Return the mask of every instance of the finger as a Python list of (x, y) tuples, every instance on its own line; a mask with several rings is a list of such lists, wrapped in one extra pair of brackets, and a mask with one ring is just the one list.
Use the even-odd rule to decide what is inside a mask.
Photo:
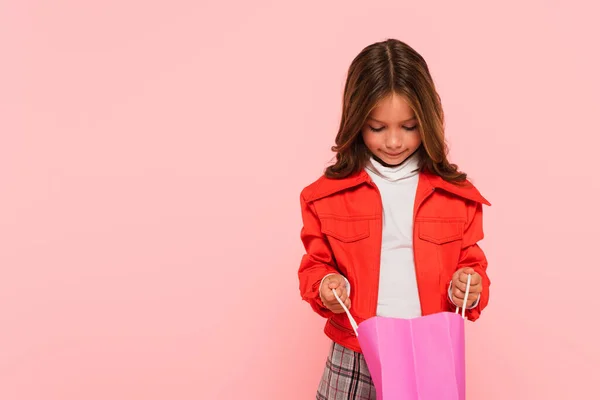
[[(335, 303), (331, 302), (332, 303), (324, 303), (327, 308), (335, 313), (345, 312), (345, 311), (341, 305), (336, 301)], [(349, 298), (344, 302), (344, 304), (349, 311), (351, 307), (351, 302)]]
[(472, 276), (471, 283), (473, 285), (478, 285), (482, 282), (482, 278), (481, 277), (478, 273), (474, 273)]
[[(472, 283), (469, 287), (469, 293), (479, 293), (482, 291), (483, 287), (481, 283), (473, 285)], [(462, 290), (460, 291), (466, 292), (467, 286), (465, 283), (459, 282), (456, 287), (460, 289)]]
[[(323, 292), (325, 292), (323, 296), (327, 302), (339, 304), (333, 292), (333, 289), (330, 290), (326, 290)], [(342, 302), (344, 302), (347, 297), (347, 290), (344, 288), (334, 288), (336, 291), (336, 293)]]
[[(346, 285), (342, 285), (335, 288), (336, 292), (340, 298), (347, 295), (347, 288), (344, 286)], [(332, 289), (331, 289), (332, 291), (334, 290)]]
[[(344, 308), (338, 303), (337, 302), (334, 306), (332, 303), (330, 310), (331, 310), (336, 313), (341, 313), (345, 312)], [(349, 309), (348, 305), (345, 303), (343, 304)]]
[(325, 290), (325, 289), (330, 287), (329, 285), (331, 281), (330, 277), (328, 276), (329, 277), (324, 278), (321, 283), (321, 291), (324, 292)]
[(454, 288), (459, 290), (463, 292), (467, 291), (466, 290), (466, 283), (464, 283), (460, 281), (455, 281), (457, 282), (453, 282)]
[(333, 303), (337, 303), (337, 301), (334, 294), (332, 290), (324, 290), (322, 296), (324, 300), (324, 302)]
[[(483, 287), (481, 282), (474, 284), (472, 281), (471, 284), (469, 288), (469, 292), (472, 293), (479, 293), (482, 291)], [(463, 292), (466, 292), (467, 287), (466, 283), (464, 283), (460, 281), (456, 282), (453, 282), (454, 287), (459, 289)]]
[(340, 286), (340, 282), (338, 280), (334, 279), (329, 279), (329, 281), (327, 287), (331, 289), (336, 288)]
[(466, 270), (461, 273), (460, 276), (460, 281), (467, 283), (468, 275), (471, 275), (471, 283), (472, 285), (479, 284), (481, 281), (481, 276), (477, 273), (470, 269), (471, 271), (470, 273)]
[(348, 297), (347, 290), (344, 288), (340, 289), (337, 292), (339, 296), (341, 301), (344, 302), (345, 302)]
[(458, 289), (453, 289), (453, 297), (455, 297), (461, 300), (464, 299), (466, 293)]
[(471, 287), (470, 292), (471, 293), (477, 294), (481, 293), (483, 289), (483, 285), (481, 283), (477, 285)]
[(329, 309), (334, 312), (337, 312), (341, 310), (343, 311), (343, 309), (340, 304), (336, 302), (334, 303), (335, 302), (331, 302), (325, 303), (325, 306)]
[(345, 280), (341, 279), (335, 279), (331, 281), (328, 286), (330, 289), (337, 288), (346, 288), (346, 284)]
[(452, 279), (458, 281), (460, 277), (460, 276), (463, 272), (463, 269), (460, 269), (456, 271), (453, 274)]
[(459, 277), (459, 281), (466, 284), (468, 279), (468, 274), (463, 271), (460, 275)]
[[(458, 300), (463, 301), (466, 293), (462, 291), (459, 289), (453, 289), (452, 293), (453, 297), (453, 298), (457, 298)], [(472, 301), (476, 300), (479, 295), (479, 293), (471, 290), (470, 289), (468, 299), (467, 297), (468, 302), (472, 302)]]
[(468, 306), (471, 307), (474, 305), (477, 300), (477, 297), (479, 296), (469, 296), (468, 300), (467, 301)]
[[(327, 308), (332, 309), (343, 309), (338, 301), (333, 294), (333, 291), (331, 291), (331, 298), (327, 298), (325, 295), (325, 299), (324, 304)], [(336, 290), (341, 301), (348, 308), (351, 303), (346, 291), (344, 289), (340, 294), (340, 290)]]

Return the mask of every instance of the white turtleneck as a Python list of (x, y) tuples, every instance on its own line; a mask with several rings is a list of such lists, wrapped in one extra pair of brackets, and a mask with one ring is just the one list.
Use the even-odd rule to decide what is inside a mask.
[(383, 206), (383, 224), (380, 271), (377, 311), (378, 316), (402, 318), (412, 318), (421, 316), (421, 309), (414, 264), (413, 249), (413, 214), (416, 191), (419, 179), (419, 153), (415, 152), (400, 165), (393, 167), (386, 167), (371, 157), (365, 169), (379, 190)]

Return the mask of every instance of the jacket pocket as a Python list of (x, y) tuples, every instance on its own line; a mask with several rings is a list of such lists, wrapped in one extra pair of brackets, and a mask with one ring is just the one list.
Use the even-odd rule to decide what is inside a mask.
[(436, 244), (443, 244), (463, 239), (465, 221), (461, 220), (433, 219), (424, 219), (422, 220), (417, 220), (419, 238), (426, 241)]
[(353, 242), (369, 237), (370, 235), (369, 219), (348, 219), (340, 217), (326, 217), (321, 219), (321, 232), (326, 235), (346, 243)]
[[(338, 320), (337, 319), (337, 315), (343, 315), (341, 314), (336, 314), (336, 316), (331, 317), (329, 320), (330, 324), (337, 329), (353, 336), (357, 336), (351, 326), (346, 326), (346, 324)], [(350, 324), (346, 316), (343, 322), (348, 321), (348, 324)]]

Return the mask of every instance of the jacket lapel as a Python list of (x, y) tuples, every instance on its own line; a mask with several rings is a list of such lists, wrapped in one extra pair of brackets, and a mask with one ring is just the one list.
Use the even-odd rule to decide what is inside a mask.
[[(440, 189), (465, 199), (481, 203), (487, 205), (491, 205), (480, 193), (471, 182), (468, 181), (462, 184), (455, 184), (445, 181), (440, 177), (434, 174), (427, 172), (420, 172), (415, 201), (415, 204), (419, 204), (435, 189)], [(306, 199), (308, 201), (314, 201), (359, 185), (372, 180), (364, 169), (359, 172), (344, 179), (331, 179), (323, 177), (313, 191)]]

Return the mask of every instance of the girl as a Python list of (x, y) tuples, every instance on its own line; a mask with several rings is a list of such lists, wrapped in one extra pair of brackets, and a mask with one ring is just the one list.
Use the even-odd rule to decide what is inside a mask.
[(482, 205), (488, 202), (447, 157), (442, 106), (425, 60), (413, 48), (398, 40), (390, 39), (366, 47), (350, 65), (344, 92), (342, 117), (334, 148), (337, 162), (327, 168), (323, 176), (302, 190), (301, 207), (303, 222), (301, 237), (306, 253), (302, 258), (298, 273), (301, 295), (317, 313), (327, 319), (324, 332), (333, 342), (315, 398), (323, 400), (352, 399), (375, 399), (375, 390), (358, 342), (344, 311), (333, 295), (334, 288), (358, 323), (375, 315), (400, 318), (412, 318), (453, 309), (464, 300), (468, 273), (472, 275), (467, 314), (469, 320), (475, 321), (488, 303), (490, 282), (486, 273), (487, 259), (477, 243), (483, 238)]

